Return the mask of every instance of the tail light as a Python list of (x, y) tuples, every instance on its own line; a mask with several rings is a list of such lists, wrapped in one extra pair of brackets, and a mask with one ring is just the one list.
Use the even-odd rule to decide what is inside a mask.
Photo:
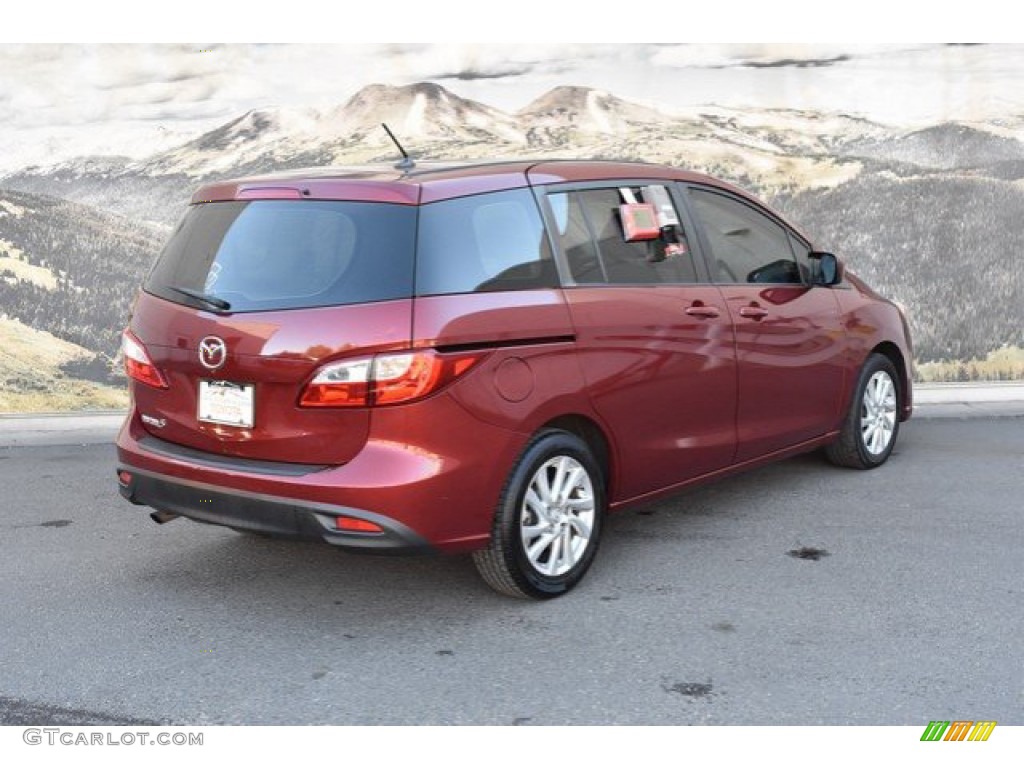
[(364, 407), (403, 403), (421, 399), (443, 388), (470, 369), (483, 357), (485, 353), (441, 354), (432, 349), (394, 354), (383, 354), (368, 358), (358, 358), (323, 366), (303, 391), (299, 404), (308, 407)]
[(168, 385), (163, 375), (152, 362), (143, 344), (127, 328), (122, 334), (122, 347), (123, 357), (126, 374), (132, 379), (156, 388), (167, 389)]

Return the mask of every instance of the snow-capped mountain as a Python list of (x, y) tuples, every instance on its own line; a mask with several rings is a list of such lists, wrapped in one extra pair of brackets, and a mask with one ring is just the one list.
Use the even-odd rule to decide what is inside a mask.
[(534, 144), (540, 136), (561, 135), (565, 130), (577, 135), (623, 136), (643, 125), (664, 124), (671, 122), (672, 118), (656, 110), (629, 102), (604, 91), (577, 86), (559, 86), (540, 96), (517, 113), (517, 117), (529, 125), (529, 133)]
[(299, 165), (362, 161), (369, 155), (392, 155), (396, 150), (380, 124), (387, 123), (407, 148), (413, 149), (438, 142), (477, 144), (483, 142), (525, 144), (524, 134), (514, 117), (483, 104), (465, 99), (432, 82), (405, 86), (367, 85), (340, 106), (325, 111), (289, 109), (251, 111), (179, 147), (129, 166), (132, 170), (154, 176), (178, 172), (197, 178), (238, 171), (249, 173)]
[(128, 166), (150, 175), (183, 173), (194, 176), (214, 174), (240, 166), (267, 155), (284, 157), (300, 148), (304, 139), (320, 119), (319, 113), (311, 109), (266, 109), (250, 111), (235, 119), (180, 146)]
[(401, 140), (410, 143), (423, 139), (497, 140), (522, 144), (524, 138), (522, 128), (514, 117), (479, 102), (463, 98), (435, 83), (417, 83), (398, 87), (376, 84), (364, 87), (341, 106), (327, 113), (319, 126), (320, 137), (326, 141), (358, 137), (371, 143), (386, 144), (390, 143), (380, 124), (386, 122)]
[(251, 111), (174, 148), (134, 162), (119, 158), (81, 158), (53, 168), (29, 168), (9, 177), (12, 187), (65, 196), (92, 204), (112, 202), (92, 190), (96, 179), (144, 177), (185, 184), (212, 177), (256, 173), (304, 166), (361, 163), (395, 158), (397, 153), (380, 124), (386, 122), (413, 156), (434, 160), (519, 156), (587, 156), (658, 160), (720, 172), (735, 168), (737, 178), (776, 187), (772, 176), (776, 169), (789, 173), (794, 165), (810, 172), (820, 164), (816, 160), (791, 162), (787, 155), (828, 154), (833, 148), (889, 134), (882, 126), (848, 117), (783, 111), (751, 114), (717, 107), (673, 116), (602, 91), (578, 86), (561, 86), (550, 90), (513, 115), (465, 98), (431, 82), (402, 86), (368, 85), (336, 108), (320, 111), (313, 109), (264, 109)]

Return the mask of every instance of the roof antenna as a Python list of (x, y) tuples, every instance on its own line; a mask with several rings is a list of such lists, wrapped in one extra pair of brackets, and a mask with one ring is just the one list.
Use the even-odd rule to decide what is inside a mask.
[(393, 166), (397, 169), (405, 171), (415, 168), (415, 162), (408, 154), (386, 123), (381, 123), (382, 126), (398, 149), (402, 155), (402, 159)]

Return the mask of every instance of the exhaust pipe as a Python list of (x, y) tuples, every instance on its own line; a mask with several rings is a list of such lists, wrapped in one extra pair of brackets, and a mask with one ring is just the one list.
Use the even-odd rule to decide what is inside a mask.
[(150, 518), (156, 523), (161, 525), (178, 518), (181, 515), (162, 511), (155, 511), (150, 514)]

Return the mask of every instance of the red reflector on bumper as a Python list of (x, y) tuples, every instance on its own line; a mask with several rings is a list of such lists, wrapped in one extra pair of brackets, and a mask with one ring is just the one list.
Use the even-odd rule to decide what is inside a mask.
[(372, 533), (383, 533), (383, 528), (372, 522), (360, 519), (342, 516), (336, 517), (336, 526), (339, 530), (355, 532)]
[(118, 472), (118, 480), (121, 485), (126, 486), (130, 484), (132, 480), (132, 475), (128, 472), (123, 470)]

